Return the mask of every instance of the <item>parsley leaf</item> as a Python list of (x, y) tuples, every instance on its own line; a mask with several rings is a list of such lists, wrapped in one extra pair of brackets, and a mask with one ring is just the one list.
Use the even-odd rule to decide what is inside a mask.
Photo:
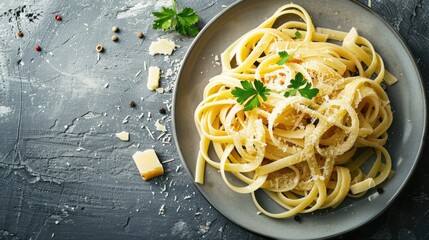
[(176, 4), (175, 0), (172, 0), (172, 8), (162, 7), (162, 12), (151, 12), (156, 18), (152, 26), (154, 30), (155, 29), (167, 30), (174, 29), (180, 34), (183, 35), (195, 36), (199, 33), (199, 28), (195, 24), (198, 22), (199, 18), (195, 11), (191, 8), (187, 7), (182, 10), (182, 11), (178, 13), (176, 8)]
[(307, 82), (307, 83), (303, 89), (300, 89), (298, 90), (302, 96), (311, 100), (314, 97), (319, 93), (319, 89), (317, 88), (311, 88), (312, 86), (313, 85), (309, 82)]
[(256, 79), (255, 78), (254, 82), (254, 86), (251, 81), (240, 81), (242, 88), (237, 87), (231, 91), (232, 95), (236, 98), (237, 98), (237, 102), (243, 105), (244, 103), (244, 111), (252, 110), (253, 108), (262, 106), (260, 101), (259, 98), (260, 96), (265, 102), (267, 99), (267, 95), (269, 95), (271, 91), (271, 90), (266, 88), (262, 82)]
[(303, 76), (302, 73), (298, 73), (294, 76), (296, 77), (290, 81), (290, 85), (288, 85), (288, 88), (291, 88), (283, 95), (286, 97), (294, 96), (298, 91), (302, 96), (311, 100), (314, 97), (319, 93), (319, 89), (317, 88), (312, 88), (311, 89), (312, 85), (311, 83), (306, 81)]
[(288, 54), (287, 51), (282, 51), (278, 52), (278, 53), (280, 57), (281, 58), (277, 61), (277, 65), (282, 65), (286, 63), (291, 57), (292, 56)]
[(162, 7), (162, 12), (153, 12), (152, 14), (158, 18), (154, 21), (153, 26), (154, 29), (158, 29), (167, 30), (171, 28), (173, 23), (172, 20), (174, 17), (176, 13), (173, 9), (164, 7)]
[(296, 39), (300, 39), (302, 35), (298, 30), (295, 32), (295, 37)]
[(176, 29), (180, 34), (185, 35), (195, 36), (198, 34), (199, 30), (197, 26), (194, 25), (198, 22), (198, 16), (192, 8), (186, 7), (178, 14), (177, 15), (177, 19), (179, 24), (177, 25)]

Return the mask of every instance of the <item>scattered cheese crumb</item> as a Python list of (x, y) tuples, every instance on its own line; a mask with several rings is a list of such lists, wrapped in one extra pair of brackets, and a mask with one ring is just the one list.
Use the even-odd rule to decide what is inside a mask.
[(163, 132), (156, 138), (158, 140), (165, 136), (165, 134), (167, 133)]
[(144, 126), (148, 132), (151, 138), (154, 139), (153, 135), (147, 126)]
[(198, 232), (199, 234), (203, 234), (203, 235), (209, 231), (211, 227), (211, 223), (213, 223), (208, 221), (203, 225), (199, 225), (199, 229)]
[(164, 183), (163, 188), (161, 188), (161, 193), (165, 192), (167, 188), (166, 183), (165, 185)]
[(188, 195), (183, 198), (185, 200), (192, 198), (191, 197), (191, 195)]
[(150, 68), (149, 66), (148, 80), (147, 84), (147, 88), (150, 90), (154, 90), (157, 88), (158, 88), (160, 76), (160, 68), (155, 66), (151, 66)]
[(162, 162), (163, 164), (171, 162), (175, 160), (174, 157), (173, 159), (169, 159)]
[(173, 73), (173, 69), (169, 68), (168, 68), (165, 74), (166, 77), (171, 77), (172, 76), (174, 72)]
[(115, 134), (117, 138), (118, 138), (122, 141), (127, 141), (125, 142), (129, 141), (129, 133), (124, 131), (120, 132)]
[(158, 122), (160, 121), (158, 119), (155, 124), (156, 130), (159, 131), (166, 132), (167, 130), (165, 126), (166, 125), (164, 125)]
[(109, 83), (106, 83), (104, 86), (104, 88), (108, 88), (109, 87)]
[(165, 204), (161, 205), (161, 206), (159, 210), (159, 213), (157, 214), (162, 215), (164, 215), (165, 209)]
[(164, 88), (156, 88), (155, 90), (159, 93), (161, 94), (164, 93)]
[(167, 55), (171, 55), (176, 47), (176, 45), (173, 41), (166, 39), (160, 39), (158, 38), (156, 42), (152, 42), (149, 48), (149, 52), (151, 55), (162, 54)]
[(123, 123), (123, 124), (128, 123), (129, 119), (130, 119), (130, 115), (128, 115), (124, 118)]
[(157, 156), (155, 151), (153, 149), (149, 149), (142, 152), (141, 151), (137, 151), (132, 157), (140, 173), (140, 174), (144, 180), (147, 180), (161, 175), (164, 174), (164, 169)]

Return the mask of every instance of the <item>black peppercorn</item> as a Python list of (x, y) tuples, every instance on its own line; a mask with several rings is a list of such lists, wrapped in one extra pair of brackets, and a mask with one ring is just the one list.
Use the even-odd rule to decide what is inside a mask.
[(319, 123), (319, 119), (317, 119), (314, 121), (314, 125), (317, 125)]
[(380, 194), (384, 193), (384, 189), (381, 187), (379, 187), (376, 189), (379, 194)]
[(134, 101), (130, 101), (129, 104), (130, 107), (132, 108), (136, 107), (136, 103)]
[(295, 221), (301, 223), (301, 217), (299, 215), (295, 215), (294, 218)]
[(319, 121), (320, 120), (316, 118), (313, 122), (313, 119), (311, 118), (307, 118), (305, 119), (307, 124), (309, 124), (314, 123), (312, 124), (317, 125)]
[(166, 112), (167, 111), (163, 108), (160, 108), (159, 111), (160, 114), (165, 114)]

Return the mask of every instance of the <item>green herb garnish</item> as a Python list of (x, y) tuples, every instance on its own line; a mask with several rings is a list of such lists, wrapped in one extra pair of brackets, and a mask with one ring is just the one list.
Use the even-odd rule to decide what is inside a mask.
[(317, 88), (310, 88), (312, 87), (311, 83), (306, 81), (301, 73), (296, 73), (295, 78), (290, 81), (290, 85), (287, 87), (291, 89), (284, 94), (285, 97), (295, 96), (298, 91), (303, 97), (310, 99), (310, 100), (314, 97), (319, 93), (319, 89)]
[(195, 25), (198, 21), (199, 17), (193, 9), (188, 7), (184, 8), (181, 12), (177, 13), (176, 0), (172, 0), (172, 8), (162, 7), (162, 12), (151, 12), (156, 18), (152, 26), (154, 30), (155, 29), (167, 30), (174, 29), (180, 34), (183, 35), (195, 36), (199, 33), (199, 28)]
[(298, 30), (295, 32), (295, 37), (296, 39), (300, 39), (302, 35)]
[(278, 65), (282, 65), (286, 63), (291, 57), (292, 56), (288, 54), (287, 51), (282, 51), (278, 52), (278, 53), (280, 57), (280, 58), (277, 62)]
[(253, 83), (250, 81), (242, 81), (240, 82), (243, 88), (236, 87), (236, 88), (231, 91), (232, 95), (236, 98), (237, 98), (237, 102), (243, 105), (244, 103), (244, 111), (252, 110), (253, 108), (262, 106), (260, 101), (259, 98), (260, 96), (264, 101), (268, 100), (266, 96), (270, 94), (271, 90), (266, 88), (262, 82), (258, 80), (255, 79)]

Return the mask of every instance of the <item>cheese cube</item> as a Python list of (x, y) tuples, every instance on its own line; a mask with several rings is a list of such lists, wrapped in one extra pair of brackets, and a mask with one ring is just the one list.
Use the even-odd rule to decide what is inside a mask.
[(155, 151), (153, 149), (149, 149), (142, 152), (141, 151), (137, 151), (132, 157), (140, 173), (140, 174), (144, 180), (147, 180), (161, 175), (165, 173), (163, 167), (158, 158)]
[(147, 84), (147, 88), (150, 90), (154, 90), (157, 88), (158, 88), (160, 76), (160, 71), (159, 67), (154, 66), (150, 66), (152, 67), (149, 67), (148, 79)]

